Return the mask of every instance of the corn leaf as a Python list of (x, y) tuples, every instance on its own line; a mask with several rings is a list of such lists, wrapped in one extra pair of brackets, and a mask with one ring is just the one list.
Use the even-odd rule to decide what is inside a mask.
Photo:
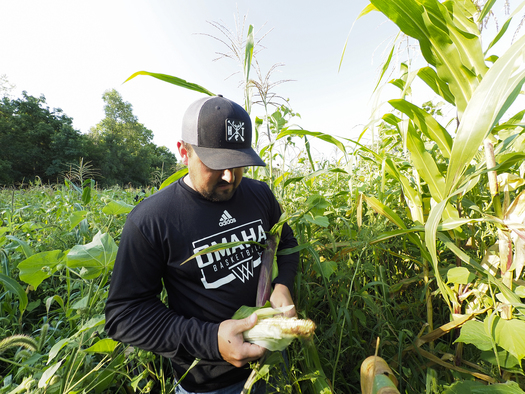
[[(513, 12), (506, 21), (498, 32), (496, 36), (491, 42), (485, 51), (485, 54), (499, 41), (506, 32), (512, 20), (516, 15), (525, 5), (525, 1), (523, 1)], [(486, 13), (485, 9), (490, 3), (490, 9), (496, 0), (491, 0), (485, 4), (484, 8), (481, 15), (483, 15)], [(483, 19), (480, 15), (480, 20)]]
[(317, 138), (336, 146), (344, 153), (346, 153), (345, 147), (339, 140), (332, 136), (321, 132), (315, 132), (304, 130), (283, 128), (276, 138), (278, 140), (287, 136), (293, 135), (302, 136), (300, 137), (311, 136)]
[(523, 58), (525, 54), (525, 35), (511, 46), (507, 51), (492, 67), (486, 74), (469, 103), (466, 109), (455, 138), (446, 179), (445, 193), (448, 194), (455, 188), (473, 157), (478, 151), (479, 147), (503, 114), (515, 99), (525, 80), (525, 69), (523, 65)]
[(403, 99), (397, 99), (395, 100), (390, 100), (389, 104), (409, 117), (423, 134), (435, 142), (436, 142), (445, 158), (450, 158), (453, 141), (448, 131), (437, 122), (433, 116), (421, 108)]
[(203, 249), (187, 258), (186, 260), (181, 263), (181, 265), (186, 263), (191, 260), (199, 256), (218, 251), (237, 247), (243, 245), (250, 244), (257, 245), (265, 249), (266, 245), (260, 243), (255, 241), (237, 241), (235, 242), (231, 242), (221, 243), (215, 244)]
[(454, 96), (451, 92), (448, 84), (438, 77), (437, 73), (433, 68), (429, 67), (424, 67), (419, 70), (417, 75), (437, 94), (443, 98), (448, 102), (455, 105), (455, 100)]
[(160, 185), (159, 190), (160, 190), (171, 184), (184, 176), (188, 173), (188, 169), (189, 168), (185, 167), (176, 172), (170, 176)]
[(173, 76), (159, 73), (155, 73), (144, 71), (138, 71), (133, 74), (127, 79), (124, 82), (124, 83), (129, 81), (134, 78), (140, 75), (150, 76), (171, 84), (191, 90), (206, 94), (210, 96), (216, 95), (203, 87), (197, 84), (185, 81), (186, 80)]

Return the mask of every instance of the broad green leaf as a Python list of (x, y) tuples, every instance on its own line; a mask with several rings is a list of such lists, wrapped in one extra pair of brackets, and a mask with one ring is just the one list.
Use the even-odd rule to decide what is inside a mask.
[(492, 350), (493, 346), (493, 342), (491, 337), (486, 332), (484, 324), (480, 321), (470, 320), (465, 323), (461, 328), (459, 337), (454, 341), (475, 345), (479, 350), (485, 351)]
[(494, 365), (498, 365), (502, 368), (508, 369), (519, 368), (520, 364), (519, 360), (507, 351), (500, 348), (495, 355), (494, 350), (487, 351), (483, 351), (480, 356), (480, 359), (488, 362)]
[(450, 158), (451, 148), (452, 150), (453, 141), (448, 131), (437, 122), (434, 117), (424, 110), (405, 100), (401, 99), (394, 100), (390, 100), (389, 104), (409, 117), (423, 134), (435, 142), (436, 142), (445, 158)]
[(215, 94), (209, 91), (203, 87), (197, 84), (188, 82), (183, 79), (177, 77), (164, 74), (148, 72), (146, 71), (138, 71), (130, 76), (129, 78), (124, 81), (124, 83), (140, 75), (150, 76), (177, 86), (192, 90), (209, 95), (210, 96), (215, 96)]
[(84, 268), (88, 271), (82, 275), (85, 279), (93, 279), (97, 277), (106, 270), (112, 269), (116, 256), (118, 248), (114, 241), (109, 234), (100, 232), (96, 234), (91, 242), (85, 245), (76, 245), (71, 249), (67, 255), (67, 265), (71, 268)]
[(111, 200), (102, 210), (103, 213), (110, 215), (120, 215), (129, 213), (135, 207), (122, 201), (119, 201)]
[(525, 321), (517, 319), (506, 320), (499, 317), (495, 317), (494, 320), (493, 330), (492, 334), (496, 343), (514, 356), (519, 360), (523, 359), (525, 356)]
[(333, 273), (334, 274), (337, 270), (337, 263), (333, 261), (327, 260), (320, 262), (322, 263), (318, 266), (314, 266), (314, 270), (315, 270), (317, 274), (327, 279), (329, 279)]
[(305, 219), (311, 223), (322, 227), (328, 227), (330, 223), (328, 218), (325, 216), (318, 216), (304, 215)]
[(35, 254), (19, 263), (18, 268), (20, 271), (20, 279), (34, 287), (36, 289), (41, 282), (52, 275), (56, 271), (57, 267), (63, 260), (63, 252), (60, 250), (54, 250), (52, 251), (42, 252)]
[(450, 269), (449, 269), (447, 273), (447, 277), (448, 283), (461, 284), (465, 285), (472, 282), (476, 276), (472, 273), (465, 267), (455, 267)]
[(523, 36), (509, 48), (505, 54), (491, 67), (476, 90), (466, 109), (456, 135), (454, 142), (446, 179), (446, 194), (450, 193), (459, 182), (468, 165), (495, 124), (514, 100), (525, 79), (525, 69), (523, 65), (523, 58), (525, 54), (525, 36)]
[(472, 394), (472, 389), (478, 387), (485, 386), (485, 384), (481, 382), (477, 381), (472, 381), (467, 380), (463, 381), (460, 381), (455, 383), (450, 386), (446, 387), (446, 390), (442, 392), (444, 393), (442, 394)]
[(118, 346), (119, 342), (113, 340), (108, 338), (107, 338), (100, 340), (93, 345), (87, 349), (83, 350), (86, 352), (91, 353), (96, 353), (111, 354), (115, 349)]
[(183, 167), (183, 168), (179, 170), (175, 173), (170, 176), (160, 185), (159, 190), (163, 189), (164, 188), (172, 183), (176, 181), (180, 178), (184, 176), (188, 173), (188, 169), (187, 167)]
[(22, 286), (15, 280), (1, 273), (0, 274), (0, 282), (5, 289), (16, 295), (19, 299), (19, 309), (22, 314), (27, 306), (28, 302), (28, 298), (26, 293)]
[(69, 217), (69, 220), (70, 224), (69, 229), (70, 231), (74, 229), (80, 222), (86, 218), (87, 212), (86, 210), (83, 210), (79, 211), (73, 211)]

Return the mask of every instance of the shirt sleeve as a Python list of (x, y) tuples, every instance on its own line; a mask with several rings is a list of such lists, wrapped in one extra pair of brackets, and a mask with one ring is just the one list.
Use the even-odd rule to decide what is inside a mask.
[(128, 216), (122, 235), (111, 279), (110, 288), (105, 310), (106, 318), (106, 331), (111, 338), (170, 358), (179, 355), (210, 360), (222, 360), (218, 347), (217, 335), (219, 324), (201, 321), (197, 319), (180, 316), (166, 306), (159, 297), (163, 287), (162, 279), (165, 268), (164, 258), (157, 247), (149, 243), (132, 219)]

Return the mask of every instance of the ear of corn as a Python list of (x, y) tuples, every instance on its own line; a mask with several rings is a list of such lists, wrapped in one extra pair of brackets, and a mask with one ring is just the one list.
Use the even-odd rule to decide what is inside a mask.
[(281, 313), (284, 311), (270, 308), (262, 308), (256, 312), (259, 320), (253, 328), (244, 332), (243, 334), (245, 341), (253, 343), (266, 348), (271, 351), (282, 351), (296, 338), (303, 337), (307, 338), (312, 336), (316, 327), (314, 322), (308, 319), (288, 318), (281, 316), (275, 316), (276, 313)]

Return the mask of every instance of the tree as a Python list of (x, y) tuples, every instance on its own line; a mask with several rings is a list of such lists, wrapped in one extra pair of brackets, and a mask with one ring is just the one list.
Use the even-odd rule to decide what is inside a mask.
[(0, 152), (0, 184), (8, 184), (24, 180), (31, 180), (39, 176), (44, 181), (56, 181), (58, 175), (66, 168), (68, 163), (77, 162), (82, 154), (83, 139), (80, 133), (72, 127), (72, 119), (65, 115), (61, 109), (50, 110), (43, 95), (38, 98), (29, 95), (23, 91), (22, 98), (10, 100), (6, 95), (0, 101), (0, 144), (2, 148)]
[(90, 128), (89, 136), (94, 148), (89, 159), (101, 170), (104, 179), (104, 183), (110, 185), (118, 183), (123, 184), (131, 184), (135, 186), (143, 186), (150, 182), (151, 175), (156, 168), (170, 168), (176, 165), (176, 157), (165, 147), (160, 148), (152, 143), (153, 132), (140, 123), (134, 114), (130, 103), (124, 101), (121, 95), (114, 89), (106, 91), (103, 95), (105, 116), (95, 127)]

